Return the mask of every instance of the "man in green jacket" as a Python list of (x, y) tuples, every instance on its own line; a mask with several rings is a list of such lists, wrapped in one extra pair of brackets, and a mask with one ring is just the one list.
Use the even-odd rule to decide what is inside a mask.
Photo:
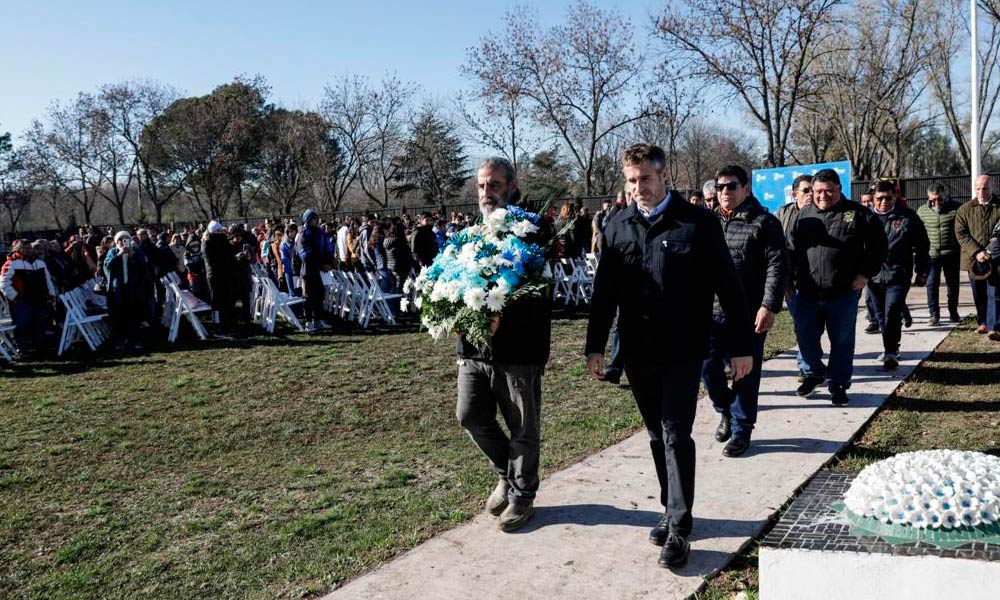
[(927, 293), (927, 302), (930, 316), (929, 325), (938, 325), (940, 319), (939, 294), (942, 272), (947, 286), (947, 304), (950, 323), (957, 323), (961, 319), (958, 312), (960, 247), (955, 232), (955, 217), (961, 204), (948, 198), (944, 184), (936, 181), (927, 190), (928, 203), (918, 208), (917, 214), (926, 228), (930, 244), (930, 261), (926, 287)]
[(961, 248), (961, 268), (970, 273), (970, 278), (979, 326), (977, 332), (984, 334), (989, 333), (991, 340), (1000, 341), (1000, 330), (997, 321), (997, 314), (1000, 310), (1000, 296), (997, 289), (998, 278), (995, 273), (987, 279), (974, 279), (971, 274), (973, 262), (986, 263), (991, 260), (987, 249), (991, 235), (1000, 220), (1000, 199), (992, 194), (989, 176), (983, 175), (977, 178), (975, 184), (975, 197), (957, 210), (955, 221), (955, 233)]

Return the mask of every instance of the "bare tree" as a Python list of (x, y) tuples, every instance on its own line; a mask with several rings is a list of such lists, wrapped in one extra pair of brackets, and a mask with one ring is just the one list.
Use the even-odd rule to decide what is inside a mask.
[(627, 106), (627, 101), (640, 97), (644, 60), (634, 41), (632, 23), (616, 11), (600, 9), (580, 0), (569, 8), (563, 24), (544, 31), (539, 27), (534, 13), (524, 6), (507, 13), (505, 31), (489, 33), (471, 53), (463, 70), (476, 76), (482, 93), (488, 97), (495, 90), (526, 97), (535, 122), (558, 138), (579, 169), (584, 193), (593, 193), (595, 168), (603, 140), (617, 131), (651, 114), (647, 106)]
[(8, 133), (0, 135), (0, 204), (7, 216), (8, 231), (13, 235), (17, 235), (19, 221), (30, 203), (32, 196), (32, 185), (29, 172), (21, 159), (20, 153), (14, 150), (11, 140), (11, 135)]
[[(959, 153), (966, 168), (971, 172), (971, 153), (969, 147), (969, 116), (962, 108), (969, 105), (970, 99), (959, 91), (965, 86), (956, 84), (956, 80), (962, 81), (963, 76), (956, 72), (957, 65), (954, 59), (960, 53), (968, 50), (969, 25), (964, 4), (953, 1), (933, 4), (927, 7), (928, 15), (936, 22), (932, 32), (933, 52), (930, 62), (930, 82), (943, 113), (945, 122), (957, 145)], [(1000, 93), (1000, 16), (1000, 3), (996, 0), (979, 0), (979, 6), (988, 16), (988, 26), (980, 31), (979, 58), (979, 138), (982, 144), (981, 151), (983, 155), (989, 154), (1000, 141), (999, 136), (989, 136), (989, 129)]]
[(85, 223), (90, 225), (92, 214), (102, 179), (104, 154), (100, 151), (100, 141), (94, 137), (95, 130), (92, 126), (92, 113), (94, 105), (94, 99), (91, 95), (80, 93), (75, 100), (67, 104), (55, 103), (50, 107), (48, 117), (50, 123), (43, 136), (58, 164), (52, 166), (59, 170), (60, 183), (66, 187), (70, 198), (81, 208)]
[(811, 84), (815, 91), (804, 104), (814, 119), (822, 120), (833, 128), (838, 143), (851, 163), (854, 178), (871, 179), (890, 171), (898, 175), (904, 162), (909, 140), (913, 140), (916, 131), (930, 122), (931, 118), (919, 119), (918, 103), (922, 100), (931, 48), (928, 43), (930, 23), (923, 12), (931, 0), (863, 0), (855, 4), (838, 39), (830, 41), (813, 65)]
[(667, 161), (666, 168), (670, 187), (676, 190), (681, 178), (681, 163), (680, 148), (683, 134), (686, 127), (700, 105), (700, 90), (686, 87), (691, 83), (680, 79), (672, 79), (664, 85), (663, 91), (651, 106), (652, 115), (635, 123), (638, 138), (646, 142), (656, 144), (665, 150)]
[(357, 76), (346, 76), (333, 86), (327, 86), (323, 106), (324, 113), (342, 142), (348, 157), (348, 170), (356, 169), (356, 179), (365, 195), (380, 207), (388, 206), (392, 193), (391, 184), (399, 169), (398, 161), (406, 141), (406, 125), (409, 119), (410, 104), (418, 88), (414, 83), (401, 81), (395, 74), (387, 74), (376, 88), (365, 78)]
[(656, 21), (656, 32), (669, 59), (709, 83), (718, 85), (729, 91), (728, 98), (735, 98), (760, 126), (767, 140), (767, 165), (782, 166), (786, 159), (791, 127), (803, 96), (807, 90), (807, 76), (815, 61), (824, 56), (824, 50), (839, 33), (832, 26), (840, 0), (681, 0), (670, 5)]
[(498, 93), (488, 93), (481, 89), (476, 95), (458, 94), (454, 106), (466, 130), (466, 138), (483, 147), (496, 152), (511, 162), (517, 173), (520, 156), (530, 156), (538, 146), (538, 136), (531, 126), (530, 116), (524, 96), (515, 90)]
[[(141, 191), (154, 207), (156, 223), (161, 225), (163, 209), (182, 189), (181, 182), (163, 178), (157, 170), (151, 167), (150, 158), (159, 142), (158, 130), (146, 128), (155, 118), (163, 114), (166, 109), (180, 95), (174, 88), (154, 81), (136, 80), (101, 86), (98, 96), (103, 119), (112, 134), (127, 148), (133, 159), (134, 175), (139, 182), (137, 194)], [(128, 188), (127, 184), (121, 196), (121, 206)], [(119, 217), (124, 224), (124, 210), (119, 210)]]

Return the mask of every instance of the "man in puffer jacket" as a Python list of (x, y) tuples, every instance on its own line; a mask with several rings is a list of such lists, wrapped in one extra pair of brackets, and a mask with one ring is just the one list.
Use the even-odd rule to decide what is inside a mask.
[(726, 166), (717, 173), (716, 179), (719, 207), (714, 212), (719, 217), (729, 251), (744, 291), (748, 313), (755, 315), (753, 367), (750, 373), (729, 387), (725, 373), (725, 361), (731, 356), (725, 329), (726, 314), (716, 298), (710, 338), (709, 358), (703, 362), (702, 377), (708, 394), (721, 418), (715, 437), (718, 442), (728, 442), (723, 449), (724, 456), (737, 457), (747, 452), (756, 418), (765, 338), (783, 304), (785, 286), (791, 276), (783, 228), (779, 219), (767, 212), (755, 197), (750, 194), (749, 177), (741, 166)]
[(929, 255), (930, 259), (927, 284), (927, 299), (930, 316), (929, 324), (936, 325), (940, 322), (939, 290), (943, 272), (947, 288), (947, 306), (950, 323), (958, 323), (960, 319), (958, 308), (959, 293), (960, 247), (955, 232), (955, 219), (960, 203), (952, 200), (947, 196), (944, 184), (935, 181), (927, 191), (928, 203), (918, 208), (917, 215), (923, 223), (928, 234), (930, 245)]
[(56, 291), (44, 261), (36, 257), (34, 251), (26, 240), (17, 240), (12, 246), (12, 252), (0, 271), (0, 288), (11, 305), (11, 313), (15, 327), (15, 337), (20, 353), (25, 356), (32, 347), (36, 352), (42, 349), (49, 306), (56, 296)]

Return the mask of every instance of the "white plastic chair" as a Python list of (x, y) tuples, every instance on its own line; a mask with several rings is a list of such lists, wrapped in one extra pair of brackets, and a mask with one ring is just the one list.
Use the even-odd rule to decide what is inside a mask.
[(211, 306), (204, 302), (188, 290), (181, 290), (177, 282), (170, 282), (165, 286), (168, 292), (167, 296), (171, 299), (172, 311), (170, 317), (168, 339), (169, 343), (174, 343), (177, 338), (182, 317), (186, 317), (200, 339), (205, 340), (209, 337), (197, 313), (211, 312)]
[[(60, 295), (60, 300), (66, 309), (66, 315), (57, 355), (62, 355), (65, 350), (77, 340), (83, 339), (93, 352), (110, 337), (110, 326), (107, 312), (101, 312), (87, 315), (87, 302), (88, 298), (85, 285)], [(91, 301), (91, 305), (100, 309), (96, 302)]]
[(0, 297), (0, 356), (3, 356), (8, 362), (20, 357), (18, 349), (12, 336), (16, 328), (10, 315), (8, 301), (4, 298)]

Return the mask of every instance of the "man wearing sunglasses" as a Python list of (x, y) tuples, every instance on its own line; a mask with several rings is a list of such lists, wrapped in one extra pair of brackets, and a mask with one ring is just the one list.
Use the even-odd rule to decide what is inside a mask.
[(754, 196), (750, 194), (748, 174), (741, 166), (725, 166), (717, 172), (715, 188), (719, 196), (719, 208), (714, 212), (720, 220), (729, 250), (744, 290), (748, 312), (756, 315), (753, 327), (754, 341), (753, 367), (749, 374), (729, 387), (725, 373), (725, 363), (730, 354), (725, 328), (727, 314), (716, 301), (710, 336), (709, 358), (703, 363), (702, 376), (708, 394), (716, 411), (721, 417), (715, 436), (716, 442), (725, 443), (723, 455), (729, 457), (741, 456), (748, 450), (752, 431), (756, 420), (764, 345), (768, 330), (772, 327), (775, 313), (780, 311), (784, 297), (784, 290), (789, 278), (789, 268), (782, 225), (776, 216), (769, 214)]
[[(794, 317), (796, 335), (805, 368), (805, 379), (796, 391), (798, 395), (804, 397), (811, 395), (819, 385), (828, 380), (832, 404), (843, 405), (848, 403), (847, 391), (852, 379), (857, 312), (861, 291), (872, 277), (879, 273), (887, 252), (887, 243), (884, 230), (874, 213), (842, 196), (840, 176), (833, 169), (823, 169), (814, 174), (812, 182), (813, 202), (799, 210), (791, 225), (788, 244), (797, 299)], [(828, 365), (823, 363), (820, 339), (825, 327), (831, 343)]]
[[(786, 240), (790, 234), (790, 229), (795, 217), (801, 209), (812, 202), (812, 175), (803, 174), (793, 179), (792, 190), (793, 201), (779, 208), (776, 215), (781, 224)], [(785, 287), (785, 300), (794, 321), (797, 301), (795, 290), (790, 278)], [(805, 380), (805, 367), (800, 350), (796, 357), (799, 370), (799, 383)]]
[(925, 227), (915, 212), (897, 202), (894, 183), (887, 181), (880, 181), (875, 184), (873, 196), (873, 210), (885, 229), (888, 247), (887, 255), (879, 272), (869, 281), (867, 285), (880, 329), (882, 333), (884, 352), (880, 358), (885, 369), (892, 370), (898, 367), (898, 356), (905, 300), (910, 288), (911, 278), (916, 274), (913, 284), (921, 287), (925, 285), (929, 266), (929, 241)]

